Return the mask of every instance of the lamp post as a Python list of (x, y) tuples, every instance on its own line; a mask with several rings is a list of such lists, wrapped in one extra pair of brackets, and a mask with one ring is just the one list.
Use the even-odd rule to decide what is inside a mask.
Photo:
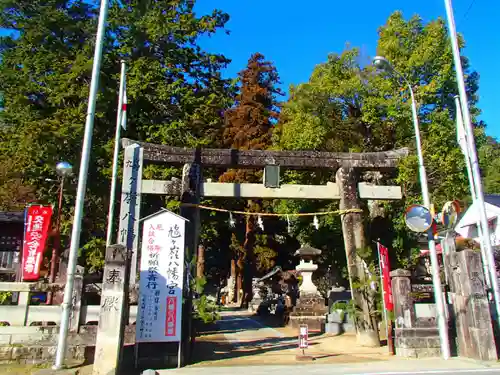
[[(423, 157), (420, 134), (418, 117), (417, 106), (412, 87), (409, 81), (402, 74), (398, 72), (386, 58), (380, 56), (376, 56), (373, 61), (373, 65), (380, 70), (384, 71), (400, 78), (404, 81), (408, 88), (410, 93), (414, 128), (419, 169), (419, 176), (424, 206), (431, 210), (431, 204), (428, 187), (427, 177)], [(434, 235), (431, 228), (428, 233), (428, 242), (431, 261), (433, 285), (436, 305), (438, 325), (440, 337), (442, 358), (449, 359), (450, 355), (448, 332), (448, 326), (446, 316), (441, 283), (439, 266)]]
[[(60, 240), (60, 225), (62, 209), (62, 203), (64, 187), (65, 178), (71, 176), (73, 168), (71, 164), (65, 161), (60, 161), (56, 166), (56, 172), (60, 178), (60, 182), (58, 204), (58, 212), (56, 220), (55, 231), (55, 239), (52, 251), (49, 278), (49, 283), (54, 283), (57, 270), (57, 263), (60, 250), (61, 241)], [(49, 292), (47, 297), (47, 304), (52, 304), (53, 298), (53, 293)]]

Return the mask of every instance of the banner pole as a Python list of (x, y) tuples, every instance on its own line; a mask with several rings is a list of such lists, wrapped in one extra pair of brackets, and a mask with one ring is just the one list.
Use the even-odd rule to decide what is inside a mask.
[(182, 346), (181, 343), (183, 341), (179, 341), (178, 344), (178, 355), (177, 368), (180, 369), (181, 367), (181, 353), (182, 355), (181, 346)]
[(121, 72), (119, 90), (119, 95), (117, 117), (115, 133), (115, 138), (112, 171), (112, 176), (110, 192), (110, 199), (108, 215), (108, 222), (106, 242), (106, 246), (111, 246), (113, 239), (114, 213), (117, 186), (120, 143), (120, 137), (122, 124), (124, 96), (126, 73), (126, 66), (125, 61), (121, 60)]
[[(380, 244), (381, 243), (377, 242), (377, 249), (379, 261), (380, 281), (381, 288), (382, 294), (383, 314), (385, 323), (386, 338), (388, 343), (389, 343), (389, 333), (390, 335), (388, 322), (387, 311), (385, 301), (385, 295), (384, 282), (383, 271), (381, 255), (380, 250)], [(391, 350), (390, 346), (388, 345), (389, 350)]]

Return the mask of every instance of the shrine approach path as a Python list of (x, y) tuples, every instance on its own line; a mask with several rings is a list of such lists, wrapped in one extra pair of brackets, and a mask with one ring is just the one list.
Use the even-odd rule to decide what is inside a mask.
[[(297, 332), (294, 328), (280, 326), (272, 316), (264, 318), (242, 310), (221, 311), (221, 319), (215, 324), (205, 327), (196, 339), (193, 362), (193, 366), (229, 366), (279, 364), (290, 364), (296, 361), (295, 356), (299, 354)], [(314, 357), (314, 363), (349, 363), (385, 360), (389, 358), (386, 348), (362, 348), (355, 346), (356, 339), (354, 335), (347, 334), (335, 337), (311, 334), (307, 354)]]

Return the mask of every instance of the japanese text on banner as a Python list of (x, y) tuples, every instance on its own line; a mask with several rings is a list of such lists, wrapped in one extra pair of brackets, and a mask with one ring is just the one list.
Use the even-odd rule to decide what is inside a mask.
[(144, 221), (140, 269), (140, 287), (138, 319), (136, 337), (137, 342), (179, 342), (181, 337), (182, 298), (184, 274), (184, 246), (185, 220), (181, 217), (170, 212), (166, 211)]
[(388, 311), (393, 311), (394, 306), (393, 303), (392, 291), (391, 286), (389, 256), (388, 249), (385, 247), (379, 244), (379, 251), (380, 257), (381, 269), (383, 284), (383, 293), (384, 297), (385, 307)]
[(27, 210), (25, 228), (25, 237), (23, 245), (23, 253), (22, 272), (23, 280), (32, 281), (38, 280), (40, 276), (40, 267), (47, 239), (52, 213), (52, 206), (29, 206)]

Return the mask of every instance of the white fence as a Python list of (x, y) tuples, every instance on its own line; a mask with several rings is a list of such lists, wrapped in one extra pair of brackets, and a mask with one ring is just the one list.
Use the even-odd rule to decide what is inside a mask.
[[(60, 284), (50, 284), (18, 282), (10, 282), (4, 283), (0, 282), (0, 292), (18, 292), (19, 296), (17, 305), (0, 305), (0, 322), (6, 323), (10, 326), (54, 325), (59, 325), (61, 316), (61, 305), (31, 305), (30, 303), (32, 294), (38, 292), (46, 292), (52, 290), (59, 290), (64, 286)], [(98, 324), (100, 305), (81, 305), (80, 301), (74, 301), (73, 315), (71, 325), (72, 330), (77, 331), (79, 325)], [(135, 323), (137, 314), (137, 306), (130, 306), (129, 315), (129, 324)]]

